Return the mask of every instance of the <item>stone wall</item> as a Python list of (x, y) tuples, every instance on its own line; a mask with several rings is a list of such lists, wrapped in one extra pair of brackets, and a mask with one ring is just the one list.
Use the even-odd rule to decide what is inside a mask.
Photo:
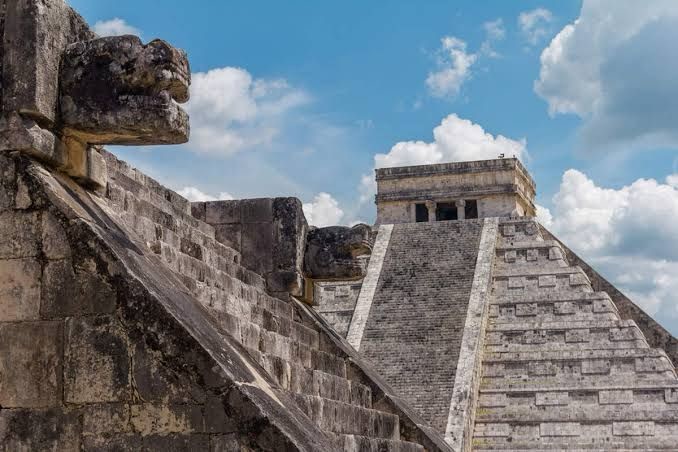
[(559, 242), (565, 251), (567, 260), (573, 265), (581, 267), (588, 277), (594, 290), (607, 293), (615, 304), (622, 319), (632, 319), (638, 326), (651, 346), (663, 349), (671, 359), (674, 365), (678, 367), (678, 340), (664, 328), (613, 285), (596, 271), (568, 247), (557, 239), (550, 231), (540, 225), (542, 233), (545, 237)]
[(341, 336), (346, 337), (351, 320), (362, 285), (362, 279), (355, 281), (314, 281), (314, 295), (313, 297), (314, 307), (322, 316)]
[(242, 254), (242, 265), (265, 277), (269, 292), (281, 296), (304, 296), (303, 261), (306, 237), (308, 226), (299, 199), (290, 197), (201, 202), (192, 203), (191, 208), (194, 216), (214, 227), (217, 240)]
[(445, 432), (468, 304), (484, 220), (467, 220), (443, 222), (400, 224), (394, 226), (360, 345), (360, 353), (375, 365), (376, 369), (394, 389), (438, 431)]
[[(304, 443), (299, 411), (286, 409), (287, 424), (274, 426), (266, 419), (275, 419), (276, 400), (288, 400), (256, 371), (257, 367), (186, 294), (186, 289), (142, 243), (117, 226), (93, 198), (68, 179), (53, 176), (26, 158), (2, 153), (0, 157), (0, 353), (0, 450), (202, 450), (229, 451), (243, 447), (270, 449), (273, 444), (313, 451), (327, 446), (321, 442)], [(251, 385), (248, 395), (240, 389), (243, 383)], [(228, 354), (228, 362), (219, 357)]]

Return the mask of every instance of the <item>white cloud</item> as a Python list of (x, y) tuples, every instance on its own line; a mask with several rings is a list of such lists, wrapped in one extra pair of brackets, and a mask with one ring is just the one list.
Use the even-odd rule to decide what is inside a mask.
[(192, 74), (191, 99), (186, 107), (191, 117), (191, 137), (187, 147), (196, 152), (225, 156), (259, 145), (268, 145), (277, 137), (284, 125), (286, 115), (295, 109), (310, 102), (310, 96), (302, 90), (291, 87), (284, 79), (253, 79), (249, 72), (241, 68), (225, 67), (204, 72)]
[[(564, 173), (558, 193), (553, 197), (553, 212), (544, 209), (537, 217), (565, 243), (584, 258), (651, 314), (661, 312), (662, 318), (678, 320), (678, 308), (676, 294), (678, 290), (678, 237), (675, 226), (678, 222), (678, 187), (669, 183), (663, 184), (651, 179), (639, 179), (629, 185), (616, 189), (600, 187), (584, 174), (575, 170), (569, 170)], [(667, 178), (667, 182), (675, 181), (678, 177), (675, 173)]]
[(500, 17), (494, 20), (486, 22), (483, 25), (486, 37), (481, 45), (480, 52), (482, 55), (486, 55), (490, 57), (495, 58), (500, 56), (492, 47), (493, 43), (503, 40), (506, 35), (506, 30), (503, 21)]
[(535, 91), (547, 101), (550, 114), (573, 113), (584, 119), (581, 137), (586, 148), (597, 149), (623, 144), (633, 144), (643, 148), (678, 145), (678, 130), (673, 119), (678, 116), (678, 104), (669, 100), (678, 97), (678, 61), (675, 57), (674, 43), (678, 38), (678, 2), (671, 0), (658, 0), (650, 2), (640, 2), (633, 0), (584, 0), (579, 17), (560, 31), (542, 53), (539, 79), (535, 83)]
[(108, 36), (133, 35), (140, 36), (142, 31), (128, 24), (125, 20), (118, 18), (114, 18), (109, 20), (96, 22), (93, 27), (93, 31), (100, 36), (104, 37)]
[(328, 193), (322, 192), (315, 196), (312, 202), (308, 203), (302, 203), (303, 211), (309, 224), (314, 226), (321, 227), (336, 225), (340, 224), (344, 214), (343, 210), (339, 206), (338, 202)]
[(434, 142), (414, 141), (408, 141), (396, 143), (387, 154), (377, 154), (374, 158), (376, 168), (439, 163), (446, 162), (479, 160), (496, 158), (502, 153), (507, 157), (515, 156), (523, 160), (527, 160), (526, 139), (514, 140), (500, 135), (494, 136), (486, 131), (479, 125), (465, 119), (460, 118), (455, 114), (449, 114), (433, 131)]
[(533, 10), (521, 12), (518, 17), (518, 24), (521, 32), (530, 45), (535, 45), (549, 33), (549, 25), (553, 20), (553, 16), (551, 12), (544, 8), (537, 8)]
[(477, 59), (477, 55), (468, 53), (466, 42), (453, 36), (446, 36), (441, 39), (441, 47), (438, 52), (437, 64), (438, 70), (430, 73), (425, 81), (432, 96), (443, 98), (453, 98), (458, 94), (462, 84), (470, 77), (471, 73), (470, 69)]
[(197, 188), (191, 186), (187, 186), (177, 191), (177, 193), (192, 202), (206, 201), (225, 200), (231, 200), (235, 198), (232, 195), (226, 192), (222, 192), (215, 196), (210, 195), (203, 192)]

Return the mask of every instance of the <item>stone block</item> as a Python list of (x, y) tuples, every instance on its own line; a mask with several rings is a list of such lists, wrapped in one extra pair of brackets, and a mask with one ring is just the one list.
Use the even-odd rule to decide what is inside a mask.
[(220, 224), (214, 225), (216, 240), (227, 246), (241, 253), (241, 233), (243, 226), (239, 224)]
[(69, 318), (66, 322), (66, 345), (64, 375), (65, 399), (66, 403), (93, 403), (126, 401), (130, 399), (130, 357), (126, 336), (115, 318), (111, 316), (100, 316), (83, 318)]
[(143, 450), (148, 451), (164, 451), (181, 452), (208, 451), (210, 447), (210, 436), (202, 434), (159, 434), (146, 436), (142, 438)]
[(135, 452), (145, 450), (143, 444), (142, 436), (136, 433), (115, 433), (103, 435), (85, 435), (82, 439), (82, 452)]
[(227, 435), (214, 435), (211, 437), (210, 448), (210, 452), (231, 452), (238, 451), (242, 450), (240, 443), (236, 434), (231, 434)]
[(511, 263), (515, 262), (517, 258), (517, 254), (515, 250), (509, 250), (511, 251), (506, 251), (504, 256), (506, 264), (507, 263)]
[(554, 313), (560, 315), (574, 314), (576, 312), (576, 308), (574, 303), (572, 302), (561, 302), (559, 303), (554, 303)]
[(667, 388), (669, 389), (665, 389), (665, 393), (664, 394), (666, 403), (678, 403), (678, 389), (674, 388)]
[(60, 322), (38, 321), (39, 322), (0, 323), (0, 406), (4, 409), (18, 407), (24, 408), (37, 407), (51, 407), (61, 403), (62, 387), (62, 360), (63, 340), (62, 326)]
[(564, 259), (564, 258), (562, 250), (558, 247), (553, 247), (549, 248), (549, 260), (560, 260)]
[(609, 374), (611, 368), (611, 364), (610, 360), (600, 359), (595, 359), (591, 360), (583, 360), (581, 363), (581, 374)]
[(614, 307), (610, 299), (603, 299), (599, 300), (593, 300), (593, 313), (600, 313), (615, 312)]
[(96, 148), (90, 147), (86, 151), (87, 167), (87, 171), (84, 179), (87, 185), (97, 188), (102, 188), (106, 186), (108, 177), (105, 159)]
[(67, 155), (65, 151), (59, 144), (53, 133), (40, 127), (35, 121), (27, 118), (23, 118), (19, 115), (15, 113), (9, 113), (0, 118), (0, 151), (18, 151), (32, 156), (40, 160), (55, 166), (60, 167), (66, 163)]
[(274, 198), (257, 198), (255, 199), (249, 199), (241, 200), (242, 218), (242, 223), (269, 223), (273, 221), (273, 204)]
[(23, 409), (4, 409), (0, 411), (0, 449), (7, 452), (50, 451), (80, 451), (80, 424), (79, 417), (72, 412), (65, 412), (59, 408), (50, 409), (29, 410)]
[(524, 279), (523, 277), (509, 277), (508, 280), (508, 287), (509, 289), (516, 288), (523, 288), (525, 284)]
[(557, 367), (553, 363), (549, 361), (532, 361), (528, 363), (528, 369), (529, 375), (534, 376), (539, 376), (556, 375), (557, 371)]
[(569, 405), (569, 393), (562, 391), (558, 392), (537, 392), (535, 398), (535, 404), (538, 406), (550, 406)]
[(0, 260), (0, 321), (38, 320), (40, 316), (40, 305), (41, 265), (39, 261), (34, 258), (22, 259)]
[(19, 0), (10, 0), (6, 4), (4, 38), (4, 51), (3, 110), (8, 111), (18, 111), (49, 124), (56, 121), (59, 81), (59, 71), (62, 53), (67, 45), (78, 38), (85, 40), (94, 37), (93, 33), (87, 31), (87, 24), (62, 1), (42, 2)]
[(205, 215), (207, 223), (213, 225), (221, 224), (242, 223), (242, 201), (236, 200), (228, 200), (224, 201), (209, 201), (205, 203)]
[(644, 357), (642, 358), (636, 358), (635, 363), (635, 368), (636, 372), (659, 372), (669, 370), (671, 370), (671, 366), (666, 358), (656, 357)]
[(566, 330), (565, 335), (565, 342), (569, 343), (582, 342), (590, 342), (590, 329), (573, 329), (571, 330)]
[(507, 437), (510, 435), (511, 431), (510, 425), (506, 423), (476, 423), (473, 433), (474, 437)]
[(526, 252), (526, 261), (530, 262), (537, 261), (538, 259), (539, 254), (539, 250), (537, 249), (527, 249)]
[(583, 273), (575, 273), (569, 275), (569, 285), (572, 286), (576, 286), (589, 285), (590, 283), (587, 276)]
[(168, 364), (163, 361), (161, 355), (148, 349), (143, 343), (136, 343), (132, 360), (132, 374), (136, 393), (140, 399), (149, 402), (162, 401), (172, 403), (189, 403), (194, 402), (203, 403), (206, 398), (205, 391), (195, 382), (185, 377), (183, 373), (175, 369), (168, 368)]
[(515, 235), (516, 230), (514, 225), (505, 225), (503, 228), (503, 235), (507, 237), (511, 237)]
[(190, 212), (193, 217), (199, 220), (206, 222), (206, 202), (190, 202)]
[(555, 287), (556, 285), (556, 276), (554, 275), (542, 275), (538, 277), (538, 287), (542, 288), (543, 287)]
[(48, 262), (45, 266), (43, 274), (41, 314), (49, 318), (65, 317), (75, 315), (109, 313), (114, 311), (116, 307), (116, 294), (107, 282), (97, 272), (95, 262), (83, 262), (81, 266), (74, 268), (70, 259), (63, 259)]
[(534, 316), (538, 314), (538, 303), (520, 303), (516, 304), (516, 308), (515, 315), (518, 316)]
[(82, 412), (82, 429), (83, 435), (95, 435), (99, 436), (104, 435), (108, 436), (112, 434), (130, 432), (131, 428), (129, 421), (130, 417), (130, 406), (124, 403), (107, 403), (105, 404), (96, 404), (84, 406)]
[(545, 437), (567, 437), (580, 436), (582, 431), (581, 425), (576, 422), (549, 422), (549, 423), (540, 423), (540, 436)]
[(633, 390), (601, 390), (599, 393), (599, 404), (603, 405), (612, 404), (632, 404), (634, 401), (634, 395)]
[(481, 394), (479, 398), (479, 406), (482, 408), (496, 408), (508, 406), (508, 400), (506, 394), (500, 393), (495, 394)]
[(139, 405), (131, 405), (131, 412), (130, 421), (135, 431), (139, 432), (143, 435), (198, 432), (203, 430), (203, 421), (201, 407), (198, 405), (186, 405), (166, 404), (162, 403), (156, 404), (147, 403)]
[(29, 209), (32, 204), (32, 200), (29, 191), (28, 187), (21, 176), (17, 176), (17, 186), (15, 200), (14, 204), (16, 209), (23, 210)]
[(265, 274), (273, 270), (273, 238), (272, 223), (252, 223), (243, 225), (241, 241), (242, 249), (242, 265), (255, 272), (261, 274)]
[(16, 192), (16, 167), (14, 158), (8, 153), (4, 152), (0, 152), (0, 210), (7, 210), (12, 208), (14, 204)]
[(227, 412), (224, 401), (220, 398), (216, 397), (211, 397), (206, 402), (203, 409), (204, 411), (204, 431), (211, 433), (232, 433), (237, 431), (237, 419), (232, 418), (232, 414)]
[(650, 436), (654, 435), (654, 422), (648, 421), (633, 421), (629, 422), (613, 422), (613, 434), (616, 436)]
[(41, 229), (41, 222), (39, 212), (28, 212), (6, 211), (0, 214), (0, 259), (9, 259), (31, 257), (36, 257), (40, 253)]
[(67, 258), (71, 255), (70, 246), (64, 229), (60, 222), (48, 211), (42, 212), (42, 251), (46, 258), (50, 260)]

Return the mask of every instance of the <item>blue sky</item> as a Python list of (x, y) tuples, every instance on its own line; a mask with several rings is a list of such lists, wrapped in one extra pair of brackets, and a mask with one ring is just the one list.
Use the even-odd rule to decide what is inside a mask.
[(468, 158), (488, 158), (504, 147), (522, 158), (537, 181), (541, 220), (646, 308), (678, 333), (678, 309), (672, 293), (678, 293), (678, 240), (675, 223), (678, 219), (678, 134), (673, 130), (678, 111), (678, 54), (671, 46), (678, 36), (678, 3), (670, 0), (534, 1), (406, 1), (370, 2), (178, 1), (124, 0), (113, 2), (70, 0), (71, 5), (103, 33), (136, 32), (146, 41), (158, 36), (187, 51), (194, 74), (190, 110), (193, 133), (190, 143), (182, 146), (113, 149), (122, 158), (190, 197), (246, 197), (295, 195), (303, 200), (315, 224), (374, 220), (369, 180), (376, 162), (382, 164), (423, 163)]

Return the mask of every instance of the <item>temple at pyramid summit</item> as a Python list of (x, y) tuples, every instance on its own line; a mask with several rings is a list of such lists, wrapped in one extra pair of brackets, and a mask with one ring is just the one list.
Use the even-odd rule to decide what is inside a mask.
[(144, 43), (136, 36), (99, 37), (64, 0), (0, 0), (0, 401), (0, 451), (292, 451), (403, 452), (444, 451), (674, 451), (678, 450), (678, 340), (534, 219), (536, 184), (520, 160), (512, 158), (376, 169), (376, 225), (310, 227), (298, 199), (289, 197), (190, 202), (105, 149), (105, 145), (154, 145), (184, 143), (189, 139), (189, 117), (180, 105), (189, 99), (190, 72), (187, 53), (160, 39)]

